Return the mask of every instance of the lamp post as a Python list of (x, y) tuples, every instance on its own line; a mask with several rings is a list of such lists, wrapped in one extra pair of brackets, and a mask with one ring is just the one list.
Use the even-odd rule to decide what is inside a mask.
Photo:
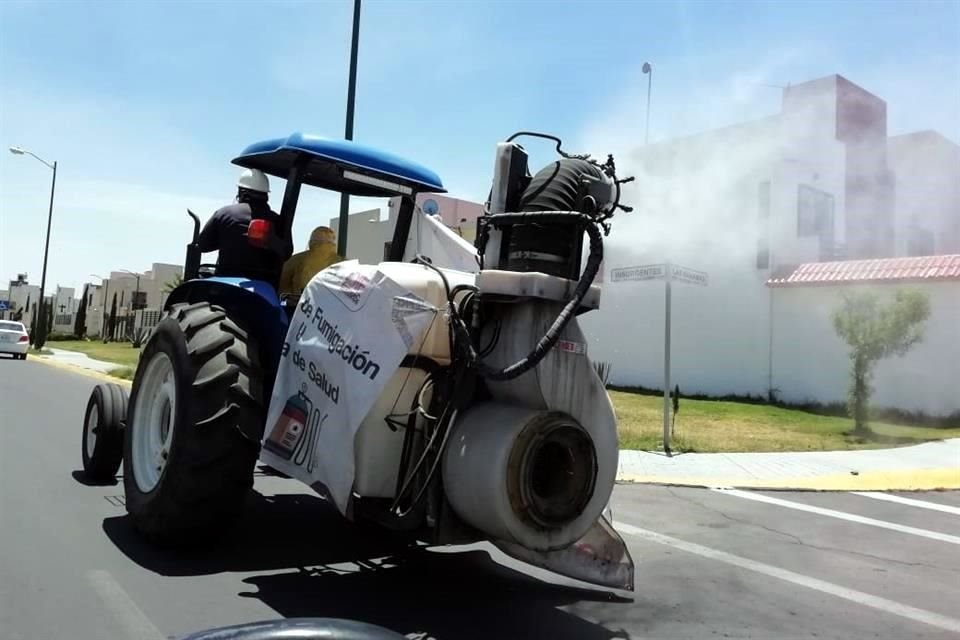
[(646, 112), (645, 141), (645, 145), (649, 144), (649, 134), (650, 112), (651, 99), (652, 81), (652, 67), (649, 62), (645, 62), (642, 67), (642, 73), (648, 75), (647, 105)]
[(140, 279), (143, 274), (126, 270), (121, 270), (121, 272), (134, 276), (136, 279), (134, 297), (131, 303), (131, 310), (135, 312), (140, 291)]
[(125, 321), (124, 329), (125, 335), (131, 335), (130, 332), (136, 329), (136, 317), (135, 313), (137, 310), (137, 303), (140, 291), (140, 279), (142, 275), (141, 273), (134, 272), (127, 270), (122, 270), (120, 272), (135, 276), (136, 280), (135, 291), (130, 306), (133, 316), (134, 327), (132, 330), (128, 325), (129, 315)]
[[(358, 42), (359, 35), (361, 0), (354, 0), (353, 23), (349, 72), (345, 132), (345, 139), (350, 141), (353, 137), (357, 66)], [(337, 251), (339, 255), (346, 257), (348, 225), (349, 221), (349, 195), (344, 191), (341, 195), (338, 232), (338, 244)]]
[(103, 338), (105, 334), (106, 322), (106, 310), (108, 291), (109, 283), (109, 279), (96, 274), (88, 274), (92, 277), (98, 278), (101, 282), (101, 286), (105, 287), (102, 299), (101, 312), (101, 326), (100, 337)]
[[(52, 170), (52, 178), (49, 205), (44, 254), (41, 281), (40, 290), (39, 311), (38, 318), (44, 318), (45, 287), (51, 227), (57, 168), (57, 162), (49, 163), (30, 151), (15, 146), (8, 149), (15, 155), (29, 155), (39, 161)], [(38, 349), (42, 347), (43, 343), (38, 346), (35, 344)], [(50, 328), (48, 327), (45, 333), (49, 333)], [(45, 342), (45, 336), (39, 336), (43, 338)]]

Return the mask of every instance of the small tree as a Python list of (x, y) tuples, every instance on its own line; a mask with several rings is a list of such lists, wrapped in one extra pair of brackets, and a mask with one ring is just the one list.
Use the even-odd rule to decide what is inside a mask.
[(31, 345), (38, 349), (40, 348), (36, 346), (37, 342), (37, 338), (41, 335), (42, 331), (42, 306), (37, 310), (36, 303), (31, 316), (31, 324), (30, 328), (29, 341)]
[(169, 281), (164, 284), (163, 292), (168, 294), (171, 293), (179, 286), (183, 283), (183, 275), (178, 273)]
[(850, 347), (851, 381), (848, 397), (848, 411), (854, 422), (854, 434), (862, 436), (872, 435), (867, 420), (869, 398), (873, 390), (870, 385), (875, 364), (882, 359), (894, 355), (901, 356), (908, 352), (912, 346), (921, 340), (923, 335), (923, 324), (930, 315), (929, 300), (924, 292), (898, 289), (891, 304), (881, 305), (878, 294), (870, 292), (853, 292), (843, 295), (843, 306), (834, 313), (833, 320), (835, 331)]
[(112, 300), (108, 323), (107, 334), (104, 340), (112, 340), (115, 326), (117, 309), (117, 295), (115, 291)]
[(31, 297), (32, 296), (28, 295), (25, 305), (19, 311), (17, 320), (23, 321), (23, 313), (30, 313), (31, 303)]
[(74, 333), (78, 339), (83, 339), (86, 334), (86, 317), (88, 294), (87, 287), (85, 284), (83, 291), (83, 296), (77, 312), (75, 320)]
[(46, 305), (45, 301), (41, 301), (38, 321), (40, 326), (35, 333), (33, 339), (34, 346), (37, 351), (42, 349), (53, 325), (53, 304)]

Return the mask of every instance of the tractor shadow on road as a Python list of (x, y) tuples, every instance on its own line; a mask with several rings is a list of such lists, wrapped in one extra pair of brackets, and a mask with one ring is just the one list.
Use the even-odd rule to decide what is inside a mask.
[(102, 525), (105, 533), (118, 549), (141, 567), (164, 576), (192, 576), (231, 572), (255, 572), (345, 562), (361, 558), (384, 556), (403, 546), (392, 540), (367, 533), (346, 520), (328, 503), (315, 495), (301, 494), (264, 495), (252, 490), (243, 515), (226, 536), (212, 543), (184, 549), (166, 549), (152, 545), (137, 533), (128, 515), (105, 518)]
[(557, 586), (542, 582), (494, 562), (484, 550), (455, 553), (438, 553), (420, 549), (379, 558), (332, 566), (305, 567), (295, 571), (249, 577), (243, 581), (257, 589), (239, 595), (259, 600), (286, 617), (332, 617), (358, 620), (385, 627), (412, 638), (458, 639), (527, 638), (541, 637), (556, 640), (604, 640), (630, 637), (625, 631), (601, 625), (578, 615), (582, 613), (594, 619), (623, 619), (624, 609), (632, 604), (604, 593)]
[(154, 547), (139, 537), (127, 515), (104, 519), (103, 528), (110, 540), (131, 560), (146, 569), (165, 576), (191, 576), (230, 572), (265, 572), (243, 580), (252, 589), (237, 595), (259, 600), (285, 617), (335, 617), (366, 621), (406, 634), (425, 633), (435, 639), (540, 637), (593, 640), (629, 637), (625, 632), (590, 622), (576, 613), (585, 610), (592, 619), (618, 619), (630, 603), (603, 592), (556, 586), (533, 578), (495, 562), (483, 549), (457, 553), (438, 553), (415, 547), (345, 521), (331, 504), (312, 494), (263, 495), (252, 491), (244, 516), (230, 536), (212, 546), (190, 550), (165, 550)]

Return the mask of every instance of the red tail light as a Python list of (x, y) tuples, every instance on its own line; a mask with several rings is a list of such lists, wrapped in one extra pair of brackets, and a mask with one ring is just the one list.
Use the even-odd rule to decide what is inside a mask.
[(272, 224), (269, 220), (255, 219), (249, 223), (247, 232), (248, 240), (251, 244), (258, 247), (262, 247), (266, 245), (266, 240), (272, 229)]
[(28, 335), (24, 335), (20, 337), (18, 341), (20, 343), (29, 341), (29, 337)]

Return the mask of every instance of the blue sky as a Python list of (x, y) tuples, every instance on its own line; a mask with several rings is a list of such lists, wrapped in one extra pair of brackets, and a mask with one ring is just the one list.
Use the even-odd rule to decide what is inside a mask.
[[(355, 139), (415, 158), (440, 173), (452, 194), (480, 200), (488, 191), (494, 144), (518, 128), (559, 133), (571, 148), (600, 154), (642, 143), (646, 85), (641, 65), (650, 60), (654, 68), (651, 140), (662, 140), (777, 112), (781, 86), (838, 72), (888, 101), (890, 134), (933, 128), (960, 142), (960, 2), (802, 2), (415, 2), (366, 0), (362, 14)], [(75, 286), (111, 269), (145, 270), (155, 261), (181, 262), (190, 228), (183, 210), (188, 206), (205, 215), (233, 198), (236, 170), (228, 161), (249, 142), (298, 130), (336, 137), (343, 131), (352, 2), (7, 2), (0, 3), (0, 144), (23, 146), (60, 165), (47, 285)], [(37, 162), (4, 152), (0, 157), (0, 283), (25, 270), (39, 283), (50, 172)], [(336, 197), (312, 192), (297, 215), (298, 247), (310, 228), (336, 214)]]

